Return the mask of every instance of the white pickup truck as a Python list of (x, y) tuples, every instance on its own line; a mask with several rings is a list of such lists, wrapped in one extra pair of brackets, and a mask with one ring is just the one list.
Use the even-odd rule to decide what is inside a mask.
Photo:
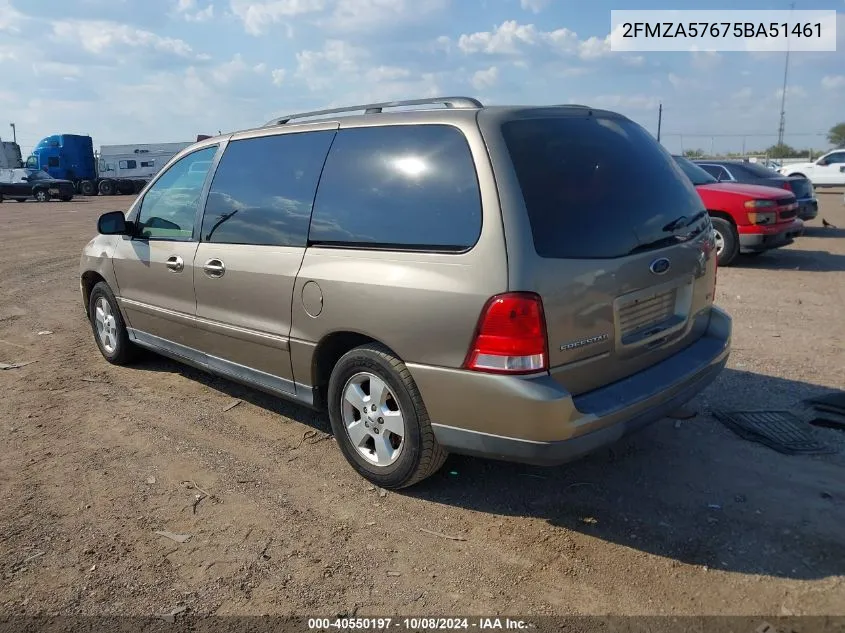
[(803, 176), (809, 179), (815, 188), (839, 186), (845, 186), (845, 149), (837, 149), (823, 155), (813, 162), (788, 164), (778, 169), (779, 173), (786, 176)]

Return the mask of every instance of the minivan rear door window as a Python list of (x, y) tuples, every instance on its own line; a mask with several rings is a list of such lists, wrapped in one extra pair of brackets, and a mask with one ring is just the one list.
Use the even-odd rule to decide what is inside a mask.
[(700, 218), (704, 207), (692, 184), (677, 167), (669, 153), (641, 126), (623, 117), (600, 115), (569, 116), (510, 120), (502, 124), (502, 132), (521, 188), (531, 227), (535, 249), (541, 257), (586, 259), (622, 257), (647, 248), (658, 248), (689, 238), (691, 227), (677, 218)]

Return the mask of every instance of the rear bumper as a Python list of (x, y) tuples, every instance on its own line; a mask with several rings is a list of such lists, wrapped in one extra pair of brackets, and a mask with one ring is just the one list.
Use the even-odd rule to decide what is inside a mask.
[(797, 218), (791, 222), (781, 224), (768, 227), (764, 226), (740, 227), (740, 251), (744, 253), (753, 252), (760, 252), (789, 245), (804, 232), (803, 220)]
[(812, 198), (804, 198), (798, 199), (798, 218), (802, 220), (811, 220), (816, 218), (818, 214), (818, 200), (814, 197)]
[(437, 441), (452, 452), (541, 465), (551, 465), (569, 462), (613, 442), (630, 433), (660, 419), (692, 398), (712, 382), (724, 367), (729, 356), (732, 325), (731, 317), (714, 307), (705, 334), (694, 343), (671, 357), (637, 374), (574, 398), (548, 375), (529, 378), (498, 376), (408, 364), (427, 406)]

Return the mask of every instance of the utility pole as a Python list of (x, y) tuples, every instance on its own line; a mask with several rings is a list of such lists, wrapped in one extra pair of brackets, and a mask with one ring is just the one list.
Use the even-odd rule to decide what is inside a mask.
[[(785, 103), (787, 91), (787, 84), (790, 50), (790, 42), (788, 32), (787, 35), (787, 47), (784, 71), (783, 84), (781, 102), (780, 118), (778, 132), (778, 146), (782, 146), (784, 141), (785, 121)], [(794, 10), (795, 3), (793, 2), (790, 6), (790, 11)]]
[(658, 123), (657, 136), (657, 141), (660, 142), (661, 135), (662, 117), (662, 101), (659, 105)]
[(13, 143), (16, 143), (16, 127), (15, 123), (10, 123), (10, 127), (12, 128), (13, 136)]

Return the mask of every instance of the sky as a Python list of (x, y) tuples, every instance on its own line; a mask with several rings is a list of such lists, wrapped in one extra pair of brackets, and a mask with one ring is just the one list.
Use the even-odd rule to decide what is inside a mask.
[[(468, 95), (490, 104), (537, 104), (582, 103), (621, 112), (657, 134), (658, 104), (663, 103), (662, 142), (672, 151), (700, 148), (707, 152), (765, 148), (776, 143), (785, 53), (612, 52), (608, 41), (611, 9), (787, 9), (789, 0), (680, 1), (555, 0), (4, 0), (0, 4), (0, 138), (11, 141), (13, 121), (25, 157), (39, 138), (58, 133), (90, 134), (96, 144), (191, 141), (199, 134), (213, 134), (258, 126), (277, 115), (332, 106), (443, 95)], [(837, 10), (837, 52), (791, 54), (785, 140), (792, 146), (825, 149), (827, 129), (845, 119), (845, 0), (798, 0), (796, 8)]]

